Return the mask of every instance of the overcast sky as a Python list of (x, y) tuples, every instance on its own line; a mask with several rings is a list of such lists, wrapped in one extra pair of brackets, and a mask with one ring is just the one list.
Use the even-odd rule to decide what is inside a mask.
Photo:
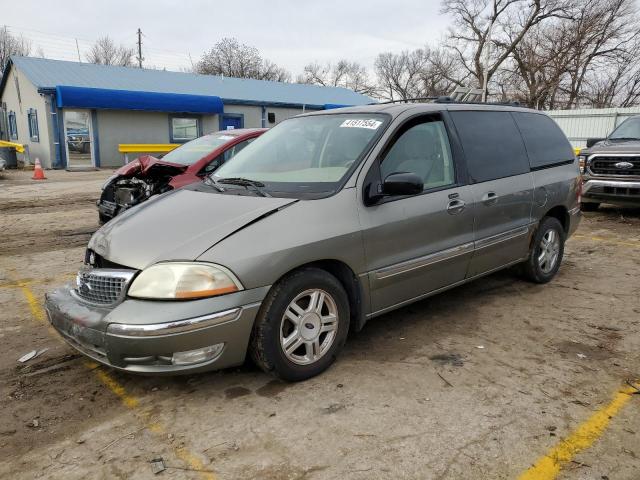
[(195, 63), (204, 51), (226, 36), (235, 37), (242, 42), (258, 47), (263, 55), (297, 75), (306, 63), (317, 60), (323, 62), (343, 58), (359, 61), (371, 67), (376, 54), (383, 51), (398, 51), (416, 48), (439, 39), (446, 29), (447, 19), (439, 14), (439, 0), (315, 0), (246, 0), (235, 2), (222, 2), (198, 0), (159, 0), (61, 1), (52, 3), (32, 0), (4, 0), (1, 22), (13, 33), (22, 33), (37, 47), (41, 47), (47, 57), (73, 60), (77, 58), (74, 38), (78, 38), (82, 57), (89, 44), (99, 36), (107, 34), (117, 41), (133, 46), (136, 40), (135, 33), (139, 26), (143, 32), (143, 53), (149, 63), (174, 69), (189, 65), (189, 53)]

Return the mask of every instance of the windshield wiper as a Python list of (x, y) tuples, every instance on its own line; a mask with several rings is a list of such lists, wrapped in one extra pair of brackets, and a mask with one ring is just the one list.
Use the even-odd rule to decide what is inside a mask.
[(271, 195), (264, 191), (263, 188), (265, 184), (259, 181), (257, 181), (240, 177), (231, 177), (218, 180), (218, 183), (226, 184), (230, 184), (234, 185), (243, 186), (248, 189), (253, 186), (253, 191), (261, 196), (266, 197), (271, 197)]
[(211, 176), (207, 176), (203, 179), (204, 183), (215, 188), (218, 192), (224, 192), (225, 190), (221, 185), (220, 187), (219, 182), (218, 182)]
[(609, 140), (613, 140), (630, 141), (640, 141), (640, 138), (636, 137), (610, 137)]

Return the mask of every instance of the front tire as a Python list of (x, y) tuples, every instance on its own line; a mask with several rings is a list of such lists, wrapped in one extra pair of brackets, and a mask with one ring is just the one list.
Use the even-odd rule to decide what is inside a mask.
[(556, 274), (560, 266), (563, 257), (565, 238), (565, 231), (558, 219), (551, 217), (543, 217), (534, 236), (529, 256), (527, 260), (523, 265), (523, 272), (526, 279), (533, 282), (542, 284), (550, 281)]
[(342, 285), (335, 277), (323, 270), (315, 268), (304, 268), (289, 275), (276, 284), (268, 294), (263, 303), (255, 323), (250, 346), (250, 353), (255, 363), (264, 371), (287, 381), (301, 381), (319, 374), (331, 365), (344, 345), (348, 333), (350, 313), (348, 297)]

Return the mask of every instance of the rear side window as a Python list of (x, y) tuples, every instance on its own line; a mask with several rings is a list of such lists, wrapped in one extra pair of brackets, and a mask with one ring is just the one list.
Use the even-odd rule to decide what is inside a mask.
[(569, 142), (564, 134), (554, 121), (545, 115), (541, 114), (517, 112), (513, 112), (512, 114), (523, 137), (532, 169), (538, 169), (574, 160), (574, 152)]
[(522, 138), (510, 112), (492, 111), (450, 111), (460, 137), (465, 154), (469, 175), (474, 183), (478, 183), (526, 173), (531, 170)]

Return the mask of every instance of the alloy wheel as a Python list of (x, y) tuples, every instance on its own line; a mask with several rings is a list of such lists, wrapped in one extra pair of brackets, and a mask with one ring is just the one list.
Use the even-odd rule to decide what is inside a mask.
[(543, 235), (539, 245), (538, 264), (542, 272), (546, 274), (550, 273), (554, 268), (558, 260), (560, 249), (560, 240), (558, 232), (553, 229), (549, 229)]
[(326, 354), (333, 344), (337, 334), (339, 318), (336, 302), (329, 293), (320, 289), (310, 289), (299, 294), (289, 303), (282, 318), (280, 328), (280, 342), (282, 350), (288, 360), (296, 364), (301, 365), (313, 364)]

